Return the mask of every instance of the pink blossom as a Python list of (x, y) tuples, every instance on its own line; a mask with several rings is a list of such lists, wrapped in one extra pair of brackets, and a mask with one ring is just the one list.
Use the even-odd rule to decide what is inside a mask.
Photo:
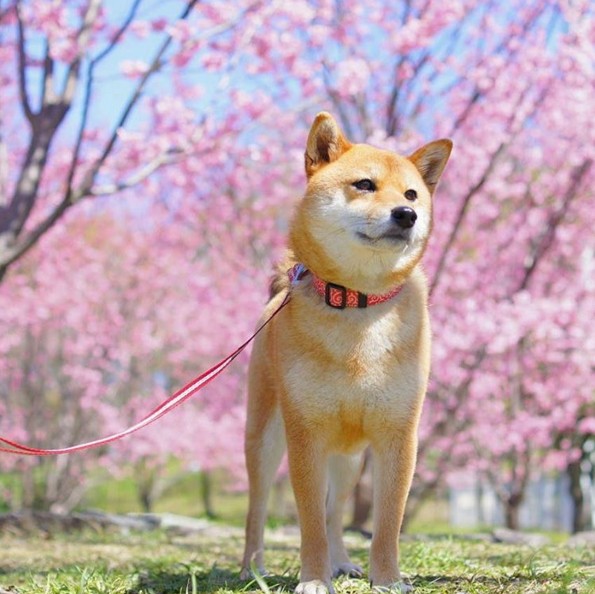
[(336, 81), (335, 86), (338, 93), (343, 97), (355, 96), (363, 92), (367, 85), (370, 77), (370, 70), (365, 60), (356, 58), (342, 61), (336, 66)]
[(149, 65), (145, 62), (141, 60), (126, 60), (120, 63), (120, 71), (126, 76), (130, 78), (135, 78), (143, 75), (149, 70)]

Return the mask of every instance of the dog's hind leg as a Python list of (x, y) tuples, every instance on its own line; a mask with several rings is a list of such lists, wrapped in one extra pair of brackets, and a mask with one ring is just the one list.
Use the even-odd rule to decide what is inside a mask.
[(329, 460), (329, 490), (327, 498), (327, 531), (332, 571), (334, 576), (342, 574), (360, 578), (363, 574), (362, 568), (351, 562), (343, 542), (343, 518), (344, 506), (360, 476), (362, 465), (362, 454), (344, 455), (332, 455)]
[(249, 482), (249, 506), (246, 523), (246, 536), (241, 575), (242, 579), (248, 579), (252, 576), (251, 565), (253, 562), (260, 573), (266, 573), (264, 567), (264, 525), (266, 520), (268, 496), (285, 449), (284, 428), (279, 406), (265, 374), (258, 373), (258, 369), (251, 368), (250, 391), (245, 443), (246, 462)]

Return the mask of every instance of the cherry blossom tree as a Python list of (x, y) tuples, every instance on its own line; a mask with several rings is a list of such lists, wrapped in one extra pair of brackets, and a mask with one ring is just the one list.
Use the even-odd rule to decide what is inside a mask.
[[(434, 338), (433, 376), (420, 435), (419, 470), (411, 500), (412, 511), (455, 470), (468, 467), (493, 484), (514, 527), (529, 478), (537, 472), (574, 470), (594, 440), (593, 339), (589, 327), (594, 311), (592, 220), (595, 134), (590, 105), (595, 78), (594, 11), (588, 0), (512, 0), (503, 4), (461, 0), (369, 0), (296, 0), (292, 2), (172, 2), (165, 8), (138, 0), (119, 10), (114, 2), (10, 1), (1, 8), (0, 185), (0, 352), (0, 431), (26, 440), (57, 445), (137, 419), (153, 402), (240, 343), (250, 332), (266, 294), (268, 270), (283, 248), (284, 224), (303, 187), (302, 154), (307, 125), (320, 108), (335, 112), (349, 137), (408, 153), (432, 138), (452, 136), (456, 149), (436, 198), (434, 235), (424, 263), (430, 280)], [(86, 458), (51, 462), (77, 478), (99, 460), (115, 470), (127, 458), (150, 470), (147, 487), (169, 454), (196, 461), (204, 469), (227, 466), (241, 482), (242, 393), (244, 360), (200, 397), (152, 430)], [(2, 458), (3, 468), (36, 462)]]

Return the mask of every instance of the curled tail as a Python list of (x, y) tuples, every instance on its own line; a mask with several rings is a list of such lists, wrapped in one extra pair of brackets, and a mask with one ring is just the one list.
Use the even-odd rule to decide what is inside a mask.
[(278, 294), (289, 289), (290, 285), (288, 274), (288, 272), (297, 262), (296, 258), (291, 250), (287, 250), (282, 259), (275, 267), (271, 279), (269, 287), (269, 301)]

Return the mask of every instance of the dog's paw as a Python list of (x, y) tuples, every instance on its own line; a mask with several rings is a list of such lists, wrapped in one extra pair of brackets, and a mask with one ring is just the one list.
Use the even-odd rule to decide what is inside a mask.
[(333, 572), (332, 570), (333, 577), (344, 575), (349, 577), (360, 578), (362, 577), (364, 573), (361, 567), (348, 561), (333, 564)]
[(413, 592), (413, 587), (410, 585), (403, 582), (399, 581), (386, 586), (374, 585), (372, 587), (372, 591), (376, 594), (405, 594)]
[(295, 594), (334, 594), (334, 590), (332, 586), (320, 580), (313, 580), (299, 583), (295, 590)]

